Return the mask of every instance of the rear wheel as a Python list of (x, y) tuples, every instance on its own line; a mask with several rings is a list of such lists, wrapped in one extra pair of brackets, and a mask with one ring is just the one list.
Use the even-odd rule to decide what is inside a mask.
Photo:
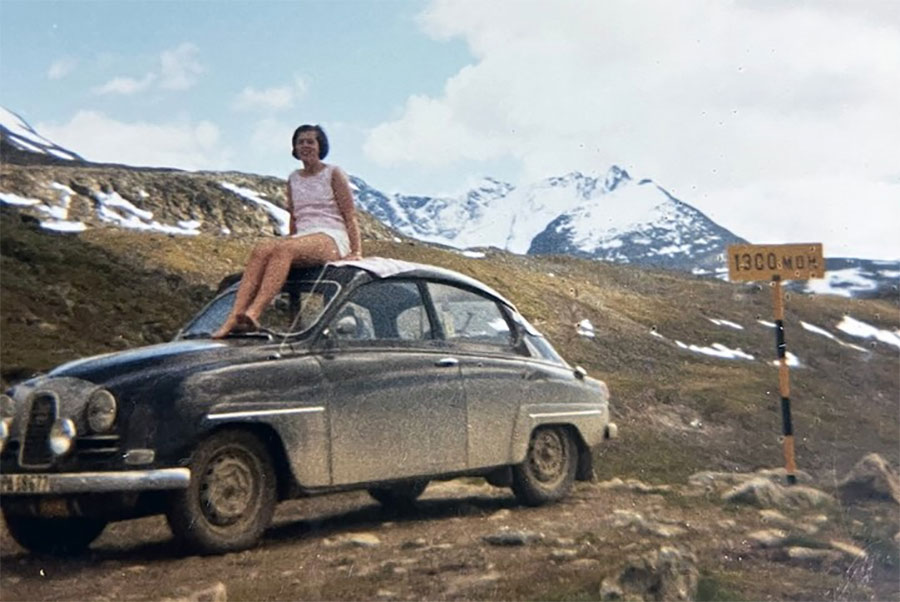
[(559, 500), (569, 493), (574, 483), (578, 461), (577, 447), (569, 431), (562, 427), (540, 427), (533, 432), (526, 457), (523, 463), (513, 467), (513, 477), (512, 490), (521, 503), (534, 506)]
[(428, 484), (428, 480), (417, 480), (393, 485), (385, 487), (374, 487), (368, 489), (369, 494), (380, 503), (387, 508), (406, 508), (412, 506), (417, 498), (422, 495)]
[(78, 517), (56, 518), (46, 518), (12, 514), (4, 509), (3, 514), (9, 533), (18, 544), (32, 552), (40, 554), (65, 555), (76, 554), (85, 550), (101, 533), (107, 524), (106, 520), (102, 519)]
[(189, 488), (172, 493), (167, 518), (174, 535), (191, 549), (203, 553), (218, 553), (243, 549), (254, 545), (270, 523), (276, 502), (276, 480), (270, 456), (264, 445), (252, 433), (233, 430), (218, 432), (201, 443), (194, 452), (191, 461), (191, 480)]

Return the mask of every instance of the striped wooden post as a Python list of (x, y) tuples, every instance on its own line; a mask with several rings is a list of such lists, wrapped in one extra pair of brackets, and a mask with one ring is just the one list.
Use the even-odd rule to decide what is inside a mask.
[(779, 275), (774, 275), (772, 279), (773, 285), (773, 300), (775, 323), (776, 346), (779, 374), (779, 390), (781, 401), (783, 436), (783, 449), (787, 483), (791, 485), (796, 483), (796, 471), (794, 437), (790, 403), (790, 393), (789, 370), (786, 357), (786, 345), (784, 331), (784, 308), (782, 282)]

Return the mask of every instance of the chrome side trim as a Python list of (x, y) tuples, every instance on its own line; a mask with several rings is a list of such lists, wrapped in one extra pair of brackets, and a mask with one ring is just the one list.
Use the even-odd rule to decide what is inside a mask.
[(585, 410), (587, 411), (565, 412), (555, 412), (545, 413), (529, 414), (529, 418), (550, 418), (574, 416), (602, 415), (604, 413), (599, 410)]
[(253, 410), (247, 411), (227, 412), (215, 414), (210, 414), (206, 417), (211, 420), (237, 418), (260, 417), (264, 416), (303, 413), (309, 413), (324, 412), (325, 408), (321, 405), (316, 407), (293, 408), (270, 410)]
[[(190, 482), (191, 474), (189, 468), (170, 468), (166, 469), (108, 472), (90, 472), (62, 474), (58, 473), (40, 473), (6, 474), (0, 475), (0, 491), (5, 495), (59, 494), (180, 489), (187, 488)], [(33, 482), (40, 482), (42, 486), (24, 491), (17, 491), (17, 482), (26, 479)]]

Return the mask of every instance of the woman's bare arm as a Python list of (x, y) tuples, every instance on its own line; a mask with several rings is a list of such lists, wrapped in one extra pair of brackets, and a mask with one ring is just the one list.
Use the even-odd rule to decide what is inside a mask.
[(289, 221), (289, 235), (292, 236), (296, 233), (295, 228), (296, 228), (293, 213), (293, 200), (291, 194), (291, 190), (290, 181), (289, 179), (286, 188), (286, 196), (287, 208), (289, 215), (288, 217)]
[(340, 168), (333, 169), (332, 180), (332, 186), (338, 208), (344, 219), (350, 243), (350, 253), (347, 258), (362, 258), (361, 240), (356, 212), (352, 193), (346, 176)]

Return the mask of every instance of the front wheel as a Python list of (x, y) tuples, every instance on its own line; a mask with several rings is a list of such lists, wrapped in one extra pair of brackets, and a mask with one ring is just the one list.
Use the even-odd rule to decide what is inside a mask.
[(574, 483), (578, 461), (576, 444), (568, 430), (562, 427), (541, 427), (533, 432), (526, 457), (523, 463), (513, 467), (513, 476), (512, 489), (517, 499), (523, 504), (535, 506), (559, 500), (568, 494)]
[(172, 493), (167, 519), (175, 537), (195, 551), (202, 553), (219, 553), (244, 549), (255, 544), (270, 523), (276, 502), (276, 481), (270, 455), (264, 445), (253, 434), (243, 431), (232, 430), (218, 432), (202, 442), (193, 453), (190, 465), (191, 479), (189, 488)]
[(9, 533), (18, 544), (34, 553), (42, 554), (63, 555), (76, 554), (85, 550), (103, 531), (108, 521), (101, 519), (79, 517), (57, 518), (46, 518), (12, 514), (4, 509), (3, 514)]

